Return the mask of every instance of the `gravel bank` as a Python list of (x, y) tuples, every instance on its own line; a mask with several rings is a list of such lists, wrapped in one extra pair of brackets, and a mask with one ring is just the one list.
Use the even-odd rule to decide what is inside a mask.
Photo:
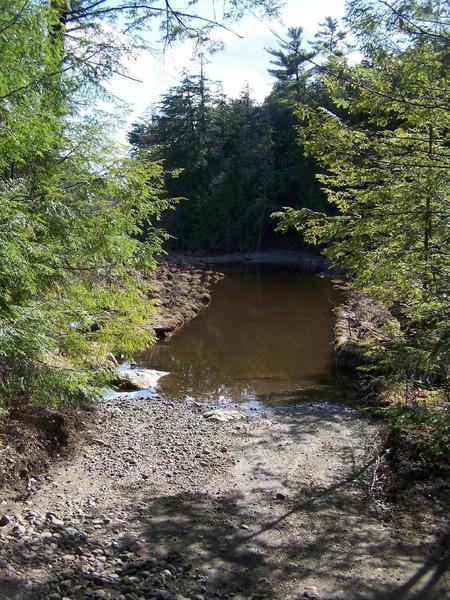
[[(440, 554), (430, 559), (436, 532), (420, 533), (398, 529), (382, 520), (368, 492), (374, 466), (373, 452), (380, 427), (347, 408), (321, 405), (250, 415), (238, 422), (211, 422), (203, 417), (207, 407), (162, 398), (142, 399), (123, 396), (101, 402), (97, 417), (86, 433), (86, 440), (73, 457), (65, 460), (50, 472), (45, 483), (26, 501), (2, 500), (0, 514), (0, 598), (39, 599), (183, 600), (238, 599), (292, 600), (299, 598), (346, 600), (365, 598), (444, 598), (449, 588), (440, 569)], [(431, 595), (418, 595), (432, 579)]]
[(211, 289), (217, 281), (223, 278), (222, 274), (207, 268), (203, 265), (196, 265), (189, 262), (177, 260), (171, 257), (161, 261), (155, 271), (149, 278), (153, 291), (150, 297), (157, 303), (158, 308), (153, 321), (149, 325), (159, 339), (167, 339), (184, 325), (195, 317), (201, 309), (208, 305), (211, 299)]
[(244, 252), (240, 252), (216, 255), (189, 254), (175, 253), (171, 255), (173, 259), (192, 265), (205, 265), (214, 266), (238, 264), (281, 265), (294, 267), (305, 271), (320, 272), (330, 275), (335, 274), (341, 274), (340, 270), (332, 267), (331, 263), (322, 256), (314, 252), (306, 250), (263, 250), (265, 251)]
[[(77, 444), (80, 429), (84, 429), (84, 421), (91, 421), (90, 406), (84, 406), (73, 413), (73, 409), (62, 406), (59, 410), (52, 410), (45, 407), (19, 403), (17, 407), (6, 415), (0, 415), (0, 492), (6, 488), (25, 490), (41, 479), (54, 459), (71, 451)], [(158, 306), (152, 322), (146, 326), (161, 339), (167, 339), (181, 327), (195, 317), (211, 300), (210, 294), (215, 283), (222, 278), (222, 274), (207, 268), (168, 259), (163, 259), (148, 280), (152, 287), (151, 298)]]

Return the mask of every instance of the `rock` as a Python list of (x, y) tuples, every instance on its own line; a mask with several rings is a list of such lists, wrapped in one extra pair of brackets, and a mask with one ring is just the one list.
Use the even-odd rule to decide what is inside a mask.
[(13, 527), (12, 532), (15, 537), (21, 537), (25, 534), (26, 530), (25, 527), (19, 524), (18, 524)]
[(53, 525), (58, 528), (60, 528), (64, 527), (64, 522), (60, 519), (58, 519), (56, 515), (50, 512), (49, 511), (46, 515), (47, 520)]
[(153, 329), (158, 339), (164, 339), (174, 332), (176, 328), (175, 324), (171, 323), (166, 323), (168, 324), (163, 324), (153, 325)]
[(286, 496), (282, 493), (277, 493), (276, 495), (276, 499), (281, 500), (285, 500), (286, 498)]
[(200, 295), (199, 300), (205, 305), (209, 304), (211, 300), (211, 297), (209, 293), (204, 293)]
[(108, 443), (103, 440), (104, 439), (98, 438), (93, 438), (91, 441), (92, 444), (95, 444), (103, 446), (108, 447)]
[(156, 589), (152, 592), (153, 597), (158, 600), (172, 600), (172, 594), (166, 590), (162, 590)]
[(316, 600), (320, 600), (320, 598), (316, 593), (315, 591), (311, 590), (306, 590), (301, 597), (301, 599)]
[(3, 527), (7, 525), (11, 522), (11, 518), (8, 515), (4, 514), (0, 517), (0, 527)]
[(203, 417), (208, 421), (227, 422), (240, 420), (245, 418), (245, 414), (239, 411), (233, 410), (217, 409), (204, 413)]
[(117, 545), (118, 549), (123, 551), (128, 550), (134, 551), (140, 549), (141, 545), (142, 545), (138, 538), (132, 534), (126, 533), (118, 540)]
[(148, 369), (130, 369), (120, 372), (114, 383), (119, 389), (128, 391), (137, 390), (143, 390), (155, 387), (160, 377), (163, 377), (169, 373), (166, 372)]

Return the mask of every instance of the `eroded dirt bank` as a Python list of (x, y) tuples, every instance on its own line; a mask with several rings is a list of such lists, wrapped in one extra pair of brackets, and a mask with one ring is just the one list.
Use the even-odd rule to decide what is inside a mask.
[(26, 501), (3, 501), (0, 534), (0, 598), (54, 599), (110, 598), (116, 600), (164, 599), (171, 600), (216, 598), (290, 600), (297, 598), (357, 599), (446, 598), (449, 589), (443, 549), (436, 541), (440, 531), (424, 518), (421, 529), (399, 528), (381, 518), (370, 492), (381, 428), (350, 409), (321, 405), (269, 412), (228, 423), (206, 421), (203, 407), (161, 398), (140, 399), (131, 399), (121, 397), (101, 403), (96, 421), (86, 433), (88, 439), (73, 458), (65, 460), (49, 473), (46, 483)]
[(209, 304), (211, 298), (210, 294), (215, 283), (224, 277), (221, 273), (206, 267), (202, 264), (198, 265), (173, 257), (161, 261), (149, 280), (154, 290), (151, 296), (159, 306), (152, 322), (148, 326), (154, 330), (159, 339), (165, 339), (169, 337), (198, 314), (201, 309)]

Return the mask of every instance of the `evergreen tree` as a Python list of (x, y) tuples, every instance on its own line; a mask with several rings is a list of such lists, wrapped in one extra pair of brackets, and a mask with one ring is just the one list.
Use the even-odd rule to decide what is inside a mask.
[(347, 32), (340, 28), (338, 20), (327, 16), (324, 21), (318, 25), (322, 28), (315, 34), (315, 41), (313, 46), (317, 53), (321, 53), (327, 56), (329, 55), (336, 56), (343, 56), (347, 48)]
[(266, 50), (274, 59), (270, 61), (276, 68), (269, 69), (269, 73), (277, 79), (277, 83), (274, 91), (279, 93), (285, 98), (292, 98), (296, 101), (304, 100), (306, 89), (308, 76), (310, 75), (310, 63), (308, 62), (314, 55), (314, 53), (303, 48), (303, 27), (289, 27), (287, 31), (286, 39), (280, 41), (280, 47), (275, 49), (269, 48)]
[(332, 99), (341, 111), (340, 117), (327, 110), (313, 110), (305, 105), (300, 111), (301, 117), (308, 120), (308, 127), (299, 129), (301, 143), (320, 163), (323, 169), (320, 180), (339, 215), (332, 218), (305, 209), (298, 211), (290, 210), (282, 216), (283, 227), (293, 226), (304, 233), (309, 241), (327, 243), (327, 255), (344, 265), (356, 286), (388, 306), (395, 303), (403, 328), (393, 335), (390, 352), (384, 354), (385, 361), (395, 372), (419, 378), (422, 373), (446, 381), (450, 354), (450, 280), (448, 242), (450, 238), (448, 203), (450, 155), (448, 150), (449, 112), (449, 37), (445, 24), (449, 11), (440, 2), (376, 3), (357, 0), (349, 3), (348, 20), (364, 54), (364, 61), (351, 67), (338, 55), (329, 62), (323, 80)]
[[(99, 97), (105, 97), (104, 80), (114, 72), (124, 73), (123, 58), (139, 40), (140, 31), (158, 16), (168, 43), (180, 35), (205, 36), (201, 24), (214, 25), (193, 14), (183, 13), (185, 28), (180, 25), (181, 14), (166, 3), (109, 2), (105, 0), (52, 0), (44, 1), (0, 0), (0, 118), (2, 125), (0, 151), (0, 408), (14, 405), (18, 399), (55, 405), (69, 403), (94, 392), (107, 378), (107, 356), (112, 352), (132, 355), (153, 341), (145, 326), (153, 310), (145, 275), (155, 264), (155, 256), (161, 252), (166, 235), (158, 227), (163, 212), (170, 204), (163, 192), (163, 166), (142, 155), (124, 156), (108, 138), (109, 122), (101, 121), (91, 108)], [(202, 114), (192, 99), (198, 94), (194, 81), (188, 95), (178, 100), (185, 103), (186, 118), (183, 127), (193, 127), (194, 163), (201, 168), (206, 141), (202, 137)], [(242, 12), (242, 2), (224, 3), (230, 19)], [(114, 39), (107, 26), (113, 23), (125, 32), (121, 39)]]
[(301, 27), (292, 27), (288, 29), (286, 39), (280, 42), (280, 49), (268, 49), (269, 54), (277, 59), (271, 62), (280, 68), (268, 70), (277, 80), (272, 91), (266, 99), (264, 105), (272, 130), (272, 143), (273, 165), (270, 184), (270, 194), (274, 205), (301, 206), (325, 210), (326, 200), (314, 178), (317, 171), (314, 159), (307, 157), (298, 139), (296, 128), (300, 122), (295, 108), (299, 102), (314, 106), (328, 102), (323, 86), (317, 85), (314, 77), (315, 73), (311, 60), (315, 53), (304, 48), (302, 38), (303, 31)]
[(165, 221), (168, 230), (175, 238), (176, 248), (193, 251), (228, 251), (254, 248), (261, 243), (264, 223), (269, 221), (262, 194), (267, 192), (267, 181), (270, 171), (268, 152), (270, 145), (269, 125), (264, 113), (252, 100), (248, 85), (237, 100), (227, 100), (217, 86), (208, 81), (201, 70), (198, 76), (185, 73), (181, 83), (163, 96), (158, 112), (151, 123), (133, 126), (129, 139), (135, 148), (147, 149), (155, 159), (162, 159), (168, 171), (180, 169), (176, 178), (168, 178), (167, 185), (170, 195), (186, 197)]

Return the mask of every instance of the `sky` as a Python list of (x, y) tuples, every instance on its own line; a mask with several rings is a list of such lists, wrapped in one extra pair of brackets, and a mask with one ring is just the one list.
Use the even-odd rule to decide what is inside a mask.
[[(241, 38), (226, 30), (216, 30), (213, 38), (224, 43), (224, 50), (210, 57), (205, 69), (208, 77), (215, 81), (221, 81), (226, 95), (233, 97), (238, 97), (245, 84), (249, 84), (254, 98), (261, 102), (269, 92), (273, 83), (273, 78), (267, 73), (270, 57), (264, 48), (279, 46), (273, 31), (282, 36), (288, 26), (303, 26), (306, 41), (313, 38), (319, 24), (327, 16), (338, 18), (343, 17), (345, 0), (286, 0), (280, 21), (263, 21), (249, 14), (232, 27), (233, 31), (241, 35)], [(125, 126), (120, 128), (119, 141), (124, 142), (126, 137), (126, 129), (153, 105), (158, 103), (160, 96), (171, 87), (178, 83), (183, 68), (195, 68), (192, 58), (193, 43), (188, 41), (176, 45), (163, 53), (155, 54), (145, 51), (139, 52), (135, 57), (126, 59), (128, 74), (138, 82), (115, 75), (108, 84), (109, 90), (129, 105), (129, 114)]]

